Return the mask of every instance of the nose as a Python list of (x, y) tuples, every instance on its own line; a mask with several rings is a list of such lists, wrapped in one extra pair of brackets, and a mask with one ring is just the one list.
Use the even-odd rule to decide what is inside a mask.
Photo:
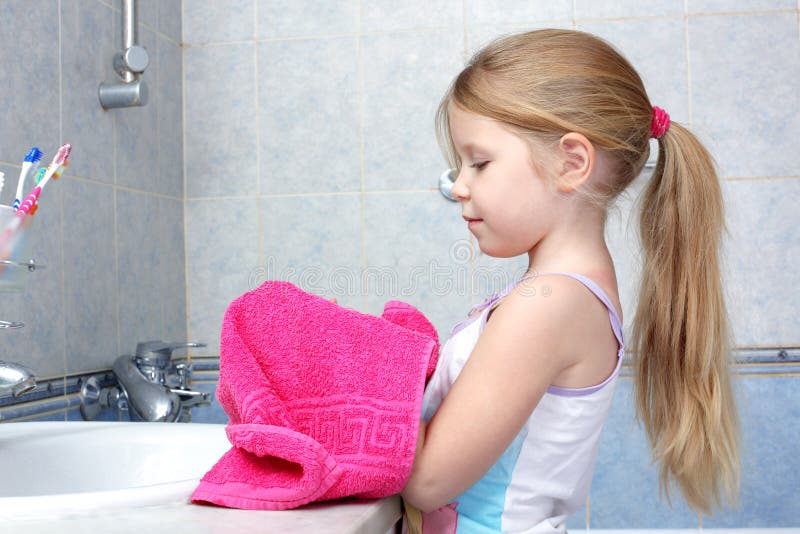
[(469, 190), (465, 182), (463, 166), (455, 180), (452, 187), (451, 192), (452, 197), (457, 201), (462, 202), (469, 199)]

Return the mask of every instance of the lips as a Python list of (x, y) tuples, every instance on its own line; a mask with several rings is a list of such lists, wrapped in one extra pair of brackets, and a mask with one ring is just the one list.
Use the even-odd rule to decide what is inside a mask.
[(482, 219), (475, 218), (471, 218), (466, 216), (463, 216), (463, 218), (467, 223), (476, 222), (482, 221)]

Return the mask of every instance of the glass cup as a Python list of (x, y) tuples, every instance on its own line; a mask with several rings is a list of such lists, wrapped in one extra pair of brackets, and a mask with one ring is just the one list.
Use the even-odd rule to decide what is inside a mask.
[(36, 267), (30, 261), (30, 244), (26, 238), (32, 217), (28, 214), (21, 218), (16, 214), (16, 210), (10, 206), (0, 205), (0, 292), (15, 292), (23, 290), (26, 280), (25, 276)]

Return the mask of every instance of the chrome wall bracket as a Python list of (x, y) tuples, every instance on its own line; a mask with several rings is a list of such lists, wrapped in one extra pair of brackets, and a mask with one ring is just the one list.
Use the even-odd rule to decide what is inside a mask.
[(141, 79), (141, 75), (149, 65), (149, 55), (145, 48), (137, 44), (137, 23), (136, 0), (122, 0), (122, 51), (114, 55), (113, 62), (114, 69), (122, 81), (114, 83), (101, 82), (98, 89), (98, 95), (101, 105), (105, 109), (140, 106), (146, 105), (149, 97), (147, 84)]

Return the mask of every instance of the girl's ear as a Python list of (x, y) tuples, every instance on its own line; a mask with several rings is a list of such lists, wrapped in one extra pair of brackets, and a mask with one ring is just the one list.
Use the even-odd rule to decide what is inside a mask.
[(596, 162), (596, 154), (593, 144), (582, 134), (575, 132), (569, 132), (559, 139), (557, 152), (560, 159), (558, 164), (559, 170), (558, 183), (557, 187), (559, 191), (566, 192), (574, 191), (590, 178)]

